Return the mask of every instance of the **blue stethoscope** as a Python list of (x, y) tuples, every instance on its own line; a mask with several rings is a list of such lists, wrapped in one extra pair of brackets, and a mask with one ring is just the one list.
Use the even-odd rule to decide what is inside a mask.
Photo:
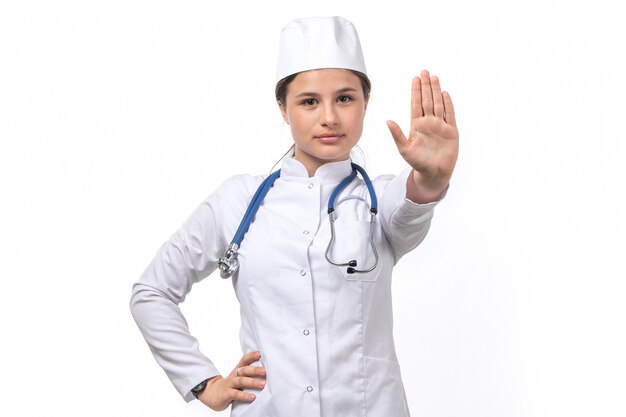
[[(331, 237), (325, 253), (326, 260), (333, 265), (347, 268), (347, 274), (366, 273), (375, 269), (378, 263), (378, 254), (374, 242), (376, 216), (378, 212), (376, 194), (372, 182), (364, 169), (355, 163), (351, 163), (352, 171), (349, 176), (343, 179), (333, 191), (328, 202), (328, 212), (331, 229)], [(370, 207), (370, 227), (369, 240), (375, 259), (374, 264), (366, 269), (356, 269), (357, 261), (353, 260), (343, 263), (336, 262), (331, 259), (330, 252), (335, 240), (334, 220), (335, 202), (342, 190), (355, 179), (359, 172), (364, 180), (369, 192), (371, 202)], [(245, 234), (248, 230), (262, 202), (269, 190), (280, 175), (280, 169), (270, 175), (264, 180), (255, 193), (232, 240), (223, 257), (219, 257), (218, 266), (221, 278), (229, 278), (239, 269), (238, 251)], [(337, 204), (349, 199), (364, 200), (357, 196), (348, 196), (340, 200)]]

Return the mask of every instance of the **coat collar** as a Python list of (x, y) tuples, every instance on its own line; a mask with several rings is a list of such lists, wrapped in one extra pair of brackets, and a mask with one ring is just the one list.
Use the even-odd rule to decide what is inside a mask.
[(283, 158), (281, 169), (281, 178), (286, 179), (304, 179), (302, 180), (316, 179), (323, 182), (337, 182), (342, 180), (352, 172), (351, 161), (347, 160), (335, 162), (328, 162), (318, 168), (312, 178), (309, 178), (307, 170), (304, 165), (292, 157)]

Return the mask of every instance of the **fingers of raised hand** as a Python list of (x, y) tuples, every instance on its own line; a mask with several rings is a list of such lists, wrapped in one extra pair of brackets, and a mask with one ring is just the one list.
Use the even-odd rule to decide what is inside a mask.
[(420, 77), (414, 77), (412, 84), (411, 107), (411, 119), (415, 119), (424, 116), (422, 105), (421, 82)]
[(456, 122), (454, 108), (451, 97), (448, 92), (443, 92), (442, 95), (444, 105), (445, 117), (446, 122), (451, 125), (456, 127)]
[(434, 116), (440, 118), (446, 118), (447, 122), (448, 107), (447, 105), (452, 103), (449, 97), (445, 97), (446, 93), (442, 93), (440, 82), (438, 76), (431, 76), (427, 70), (423, 70), (420, 75), (413, 79), (412, 89), (411, 112), (412, 119), (427, 116)]
[(431, 78), (427, 70), (423, 70), (420, 75), (421, 93), (421, 102), (424, 116), (433, 115), (433, 93), (431, 85)]
[(402, 155), (405, 152), (407, 139), (402, 130), (396, 122), (388, 120), (387, 125), (399, 151)]
[(444, 106), (440, 83), (438, 77), (432, 76), (430, 79), (430, 84), (432, 89), (433, 105), (433, 112), (436, 117), (443, 118), (444, 114)]

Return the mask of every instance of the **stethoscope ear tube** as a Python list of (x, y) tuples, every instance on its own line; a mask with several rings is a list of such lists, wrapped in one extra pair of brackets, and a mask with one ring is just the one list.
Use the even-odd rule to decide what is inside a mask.
[(239, 248), (245, 234), (249, 228), (256, 213), (262, 202), (275, 181), (280, 175), (280, 169), (270, 175), (264, 180), (255, 193), (248, 207), (233, 239), (231, 245), (235, 242)]
[[(364, 169), (356, 164), (352, 163), (352, 173), (341, 181), (339, 185), (333, 190), (328, 203), (328, 211), (331, 230), (331, 237), (325, 255), (328, 262), (337, 266), (347, 266), (347, 274), (370, 272), (376, 268), (379, 258), (374, 242), (375, 226), (377, 210), (377, 197), (372, 183)], [(374, 254), (375, 262), (370, 268), (362, 270), (356, 269), (357, 261), (353, 259), (346, 263), (336, 263), (330, 259), (330, 252), (335, 239), (334, 226), (334, 209), (335, 201), (340, 192), (356, 177), (357, 172), (361, 174), (368, 189), (371, 201), (370, 210), (371, 215), (370, 224), (370, 245)], [(218, 261), (218, 267), (220, 271), (220, 276), (225, 279), (230, 277), (239, 269), (238, 249), (268, 191), (273, 185), (276, 179), (280, 177), (280, 169), (267, 177), (261, 184), (253, 196), (249, 204), (241, 222), (230, 244), (223, 255)], [(360, 197), (354, 197), (362, 200)]]
[(334, 209), (328, 211), (331, 232), (331, 236), (325, 254), (326, 260), (333, 265), (340, 267), (347, 267), (347, 274), (366, 273), (373, 271), (378, 264), (379, 258), (374, 241), (376, 217), (377, 213), (373, 208), (370, 211), (370, 227), (369, 238), (370, 246), (374, 255), (375, 260), (372, 266), (366, 269), (356, 269), (357, 264), (357, 260), (350, 260), (349, 262), (343, 263), (334, 262), (331, 258), (330, 252), (335, 240), (334, 217)]
[(246, 232), (248, 231), (254, 217), (267, 193), (275, 181), (280, 175), (280, 169), (267, 177), (258, 188), (251, 200), (240, 224), (229, 246), (225, 252), (224, 256), (219, 258), (218, 263), (218, 267), (220, 270), (220, 276), (225, 279), (230, 277), (239, 269), (238, 250)]
[(365, 170), (360, 166), (354, 163), (351, 163), (353, 170), (357, 171), (361, 174), (368, 189), (369, 194), (371, 199), (370, 210), (373, 214), (377, 214), (378, 210), (377, 197), (373, 184)]

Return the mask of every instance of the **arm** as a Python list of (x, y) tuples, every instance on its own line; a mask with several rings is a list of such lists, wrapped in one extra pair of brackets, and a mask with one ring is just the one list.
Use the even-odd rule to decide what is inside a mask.
[[(404, 255), (419, 245), (427, 235), (438, 200), (430, 203), (419, 204), (412, 201), (407, 197), (407, 185), (411, 180), (413, 172), (412, 168), (407, 168), (399, 175), (395, 177), (390, 176), (381, 184), (379, 208), (382, 228), (391, 247), (395, 264)], [(441, 194), (442, 199), (445, 194), (445, 189)], [(380, 177), (377, 182), (384, 179)]]
[(215, 268), (222, 244), (215, 226), (213, 205), (211, 198), (199, 206), (185, 223), (160, 249), (139, 280), (133, 287), (130, 305), (133, 316), (158, 364), (162, 367), (180, 394), (188, 401), (194, 399), (190, 390), (201, 381), (220, 374), (213, 363), (200, 352), (197, 341), (190, 333), (185, 319), (179, 307), (194, 284), (211, 273)]
[(223, 378), (212, 362), (200, 352), (197, 340), (190, 333), (186, 321), (178, 305), (183, 302), (193, 285), (213, 272), (228, 243), (225, 235), (233, 234), (254, 190), (262, 179), (240, 176), (232, 178), (200, 205), (178, 231), (160, 248), (155, 257), (133, 288), (131, 299), (131, 311), (156, 360), (165, 371), (173, 384), (187, 402), (195, 398), (191, 390), (203, 381), (208, 380), (203, 391), (198, 396), (199, 400), (214, 410), (224, 410), (233, 401), (253, 401), (255, 395), (243, 392), (242, 388), (261, 388), (264, 384), (265, 368), (250, 365), (261, 356), (258, 352), (251, 352), (244, 355), (234, 370)]

